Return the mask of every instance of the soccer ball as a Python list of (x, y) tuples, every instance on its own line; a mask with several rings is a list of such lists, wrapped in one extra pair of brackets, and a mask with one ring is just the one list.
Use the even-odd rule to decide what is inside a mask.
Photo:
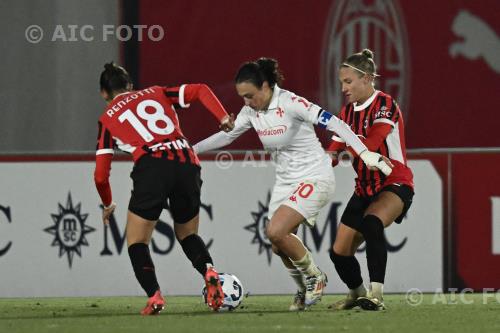
[[(237, 308), (241, 303), (243, 299), (244, 291), (243, 287), (239, 279), (235, 275), (226, 273), (219, 273), (219, 277), (224, 295), (224, 299), (223, 304), (218, 311), (231, 311)], [(202, 296), (205, 304), (207, 304), (207, 296), (206, 287), (203, 287), (202, 292)]]

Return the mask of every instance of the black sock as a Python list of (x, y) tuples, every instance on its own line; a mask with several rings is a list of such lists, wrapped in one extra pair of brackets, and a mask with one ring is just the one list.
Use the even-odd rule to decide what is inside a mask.
[(149, 297), (153, 296), (156, 291), (159, 290), (159, 285), (155, 273), (155, 268), (152, 260), (150, 254), (149, 248), (146, 244), (142, 243), (136, 243), (129, 246), (128, 249), (129, 256), (137, 279), (141, 286), (145, 291)]
[(183, 239), (180, 243), (184, 252), (188, 258), (192, 263), (193, 267), (203, 276), (205, 276), (207, 269), (207, 264), (214, 264), (204, 242), (197, 234), (192, 234)]
[(384, 283), (387, 260), (387, 250), (385, 240), (383, 223), (379, 218), (373, 215), (368, 215), (364, 217), (361, 227), (363, 236), (366, 243), (366, 254), (370, 280), (372, 282)]
[(363, 282), (359, 263), (354, 256), (342, 256), (337, 254), (332, 250), (330, 250), (330, 257), (335, 266), (335, 268), (341, 279), (348, 287), (350, 289), (355, 289), (360, 286)]

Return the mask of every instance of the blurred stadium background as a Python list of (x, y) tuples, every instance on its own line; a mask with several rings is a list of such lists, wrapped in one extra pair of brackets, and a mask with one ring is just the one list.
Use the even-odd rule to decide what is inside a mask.
[[(0, 111), (0, 297), (143, 295), (132, 274), (124, 246), (124, 230), (131, 163), (124, 155), (113, 166), (111, 183), (119, 206), (110, 228), (102, 227), (100, 204), (92, 179), (97, 118), (105, 106), (98, 93), (98, 78), (104, 63), (115, 59), (131, 72), (136, 87), (207, 82), (229, 111), (237, 114), (242, 104), (234, 89), (233, 78), (240, 63), (266, 55), (277, 59), (285, 75), (285, 87), (337, 113), (342, 102), (336, 78), (338, 64), (345, 56), (369, 46), (374, 52), (381, 76), (379, 87), (396, 97), (405, 115), (406, 140), (416, 185), (415, 203), (404, 224), (389, 229), (387, 237), (390, 248), (386, 291), (404, 293), (413, 287), (428, 293), (438, 290), (500, 288), (500, 137), (497, 132), (500, 116), (495, 100), (500, 92), (500, 4), (498, 0), (467, 1), (345, 0), (257, 0), (246, 3), (225, 0), (152, 1), (1, 0), (0, 7), (1, 44)], [(294, 288), (279, 260), (271, 255), (269, 243), (262, 234), (262, 223), (273, 178), (273, 166), (262, 153), (256, 134), (250, 131), (232, 145), (233, 164), (222, 169), (214, 154), (204, 156), (202, 234), (210, 243), (218, 269), (236, 274), (251, 294), (291, 294)], [(201, 282), (175, 242), (167, 213), (163, 214), (152, 244), (161, 282), (169, 294), (193, 295), (201, 292)], [(307, 244), (331, 278), (327, 293), (344, 293), (326, 252), (334, 238), (336, 224), (352, 190), (353, 174), (349, 168), (337, 168), (337, 198), (325, 209), (314, 230), (300, 230)], [(179, 114), (184, 133), (194, 143), (217, 131), (216, 121), (199, 105)], [(318, 132), (324, 142), (328, 141), (328, 133)]]

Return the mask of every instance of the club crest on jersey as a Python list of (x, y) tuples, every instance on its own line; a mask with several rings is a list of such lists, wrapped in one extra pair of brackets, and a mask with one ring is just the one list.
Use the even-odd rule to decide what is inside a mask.
[(330, 110), (339, 110), (343, 100), (340, 83), (338, 79), (338, 70), (341, 63), (346, 57), (365, 48), (371, 49), (374, 53), (374, 60), (378, 67), (378, 72), (382, 76), (376, 81), (377, 88), (394, 97), (403, 107), (402, 111), (406, 120), (408, 115), (406, 113), (408, 109), (404, 107), (409, 99), (410, 66), (409, 56), (408, 37), (405, 26), (403, 13), (396, 0), (374, 0), (369, 2), (361, 0), (335, 0), (331, 7), (328, 21), (330, 25), (326, 27), (325, 35), (327, 37), (323, 46), (322, 77), (322, 95), (326, 108)]
[(282, 118), (284, 114), (284, 110), (280, 108), (278, 108), (278, 111), (277, 109), (276, 113), (280, 118)]
[(244, 229), (254, 234), (252, 239), (251, 244), (258, 244), (258, 254), (266, 253), (267, 260), (269, 265), (271, 264), (272, 252), (272, 245), (270, 241), (267, 237), (266, 232), (267, 225), (269, 221), (268, 216), (268, 209), (271, 196), (270, 190), (268, 191), (267, 198), (265, 204), (258, 201), (258, 211), (254, 212), (251, 212), (254, 222), (244, 227)]
[(89, 246), (88, 242), (85, 235), (96, 230), (95, 229), (85, 224), (88, 214), (81, 214), (81, 202), (74, 207), (72, 201), (71, 194), (69, 191), (67, 199), (67, 202), (65, 207), (58, 202), (58, 213), (51, 215), (54, 225), (50, 227), (45, 228), (44, 231), (54, 236), (51, 246), (59, 246), (59, 257), (62, 257), (65, 253), (67, 256), (68, 262), (70, 269), (72, 266), (73, 260), (75, 252), (81, 258), (81, 246)]

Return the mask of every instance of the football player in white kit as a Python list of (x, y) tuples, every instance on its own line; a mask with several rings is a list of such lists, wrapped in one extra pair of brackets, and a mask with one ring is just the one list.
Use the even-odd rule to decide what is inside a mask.
[(335, 180), (330, 157), (323, 149), (315, 133), (313, 124), (335, 132), (346, 141), (369, 167), (376, 167), (387, 173), (392, 170), (377, 153), (370, 152), (353, 132), (347, 124), (318, 106), (295, 94), (279, 87), (283, 77), (279, 70), (277, 61), (269, 58), (261, 58), (256, 61), (242, 64), (235, 78), (237, 93), (243, 98), (245, 103), (235, 121), (235, 128), (228, 133), (221, 131), (196, 144), (193, 148), (198, 154), (220, 148), (229, 144), (246, 131), (253, 127), (256, 131), (265, 149), (271, 153), (276, 164), (276, 180), (269, 204), (268, 215), (267, 236), (273, 246), (273, 251), (281, 257), (291, 276), (298, 286), (298, 290), (290, 307), (292, 311), (302, 310), (316, 303), (320, 300), (327, 281), (326, 275), (316, 266), (310, 253), (295, 233), (301, 222), (312, 227), (319, 212), (332, 198), (335, 187)]

